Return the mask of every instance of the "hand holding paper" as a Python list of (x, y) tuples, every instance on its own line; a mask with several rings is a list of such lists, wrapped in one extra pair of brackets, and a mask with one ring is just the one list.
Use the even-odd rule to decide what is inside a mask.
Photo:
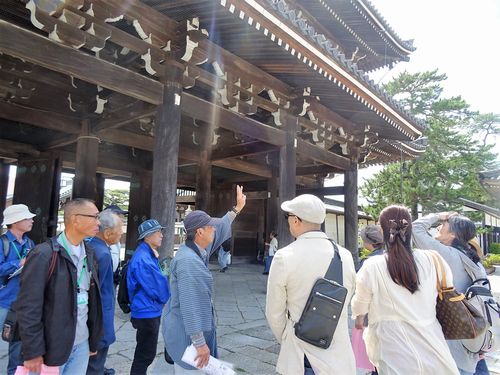
[[(232, 369), (232, 365), (228, 363), (222, 361), (210, 355), (207, 366), (199, 369), (208, 375), (236, 375), (236, 372)], [(189, 345), (191, 346), (187, 347), (182, 357), (182, 361), (196, 368), (197, 362), (195, 359), (197, 356), (197, 350), (193, 345)]]

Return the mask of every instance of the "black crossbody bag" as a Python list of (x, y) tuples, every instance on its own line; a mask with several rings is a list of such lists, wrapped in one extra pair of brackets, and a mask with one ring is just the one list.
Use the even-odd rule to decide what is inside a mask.
[(316, 281), (311, 291), (299, 321), (294, 326), (296, 336), (300, 339), (319, 348), (327, 349), (331, 344), (344, 304), (347, 294), (347, 289), (342, 285), (343, 281), (342, 263), (337, 245), (331, 240), (334, 248), (334, 255), (325, 276)]

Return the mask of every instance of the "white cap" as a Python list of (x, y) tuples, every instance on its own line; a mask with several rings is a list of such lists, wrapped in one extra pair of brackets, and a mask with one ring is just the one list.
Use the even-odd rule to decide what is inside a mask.
[(3, 217), (4, 219), (2, 225), (9, 225), (23, 220), (32, 218), (36, 216), (36, 214), (31, 213), (26, 205), (22, 204), (15, 204), (17, 205), (12, 205), (6, 208), (3, 212)]
[(326, 215), (326, 208), (323, 202), (317, 197), (313, 195), (309, 194), (304, 194), (298, 196), (290, 201), (286, 201), (281, 204), (281, 209), (284, 211), (295, 215), (301, 219), (308, 222), (317, 224), (321, 224), (324, 222)]

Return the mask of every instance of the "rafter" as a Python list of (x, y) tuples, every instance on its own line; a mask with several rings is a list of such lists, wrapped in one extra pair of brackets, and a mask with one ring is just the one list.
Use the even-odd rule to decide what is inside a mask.
[(162, 84), (132, 71), (98, 59), (85, 53), (52, 41), (42, 36), (4, 21), (0, 19), (0, 52), (8, 54), (65, 74), (70, 75), (111, 90), (157, 105), (162, 102), (163, 89)]
[(276, 146), (266, 143), (257, 141), (255, 142), (251, 142), (243, 143), (226, 147), (222, 149), (214, 150), (212, 152), (212, 161), (228, 158), (233, 158), (237, 157), (257, 155), (259, 154), (271, 152), (278, 150)]

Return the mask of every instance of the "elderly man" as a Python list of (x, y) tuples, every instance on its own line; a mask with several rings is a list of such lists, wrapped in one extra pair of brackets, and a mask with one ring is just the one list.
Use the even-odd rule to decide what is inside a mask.
[(129, 264), (127, 274), (127, 284), (130, 302), (132, 326), (137, 330), (136, 337), (136, 347), (130, 373), (132, 375), (146, 375), (149, 366), (155, 358), (162, 310), (170, 295), (167, 277), (163, 275), (158, 262), (159, 255), (158, 250), (161, 245), (163, 236), (162, 227), (157, 220), (150, 219), (143, 222), (138, 229), (139, 234), (138, 239), (139, 243)]
[(115, 289), (113, 281), (113, 264), (110, 246), (119, 242), (123, 232), (122, 228), (123, 224), (122, 220), (119, 215), (110, 210), (104, 210), (100, 215), (99, 233), (93, 238), (87, 241), (87, 245), (94, 250), (95, 256), (97, 261), (100, 285), (103, 316), (103, 325), (104, 335), (98, 345), (98, 350), (95, 356), (90, 357), (86, 375), (109, 375), (114, 374), (114, 369), (105, 369), (105, 362), (109, 347), (116, 339), (114, 325), (115, 297)]
[[(0, 248), (0, 330), (2, 327), (8, 312), (12, 304), (16, 300), (19, 290), (19, 272), (25, 263), (26, 257), (30, 250), (34, 248), (34, 242), (28, 237), (27, 233), (31, 231), (35, 214), (31, 213), (26, 205), (20, 204), (10, 206), (4, 210), (3, 215), (4, 219), (2, 225), (6, 225), (8, 229), (6, 233), (1, 235)], [(7, 370), (7, 375), (13, 375), (18, 365), (22, 365), (21, 352), (21, 341), (9, 342), (9, 356)]]
[[(413, 240), (416, 248), (435, 250), (443, 257), (450, 267), (453, 274), (453, 284), (458, 292), (463, 293), (477, 279), (486, 278), (486, 273), (475, 250), (468, 244), (476, 235), (476, 228), (474, 223), (466, 217), (453, 213), (442, 212), (430, 214), (418, 219), (412, 223), (413, 227)], [(461, 340), (448, 340), (447, 343), (461, 375), (475, 374), (477, 364), (480, 359), (480, 354), (469, 352), (462, 344)], [(434, 237), (428, 232), (433, 226), (437, 226), (437, 231)]]
[(231, 223), (245, 206), (246, 197), (241, 186), (237, 186), (237, 204), (222, 218), (213, 218), (203, 211), (197, 210), (188, 214), (184, 220), (184, 225), (186, 232), (186, 241), (180, 247), (171, 264), (170, 287), (172, 295), (166, 307), (163, 319), (163, 336), (167, 350), (174, 362), (174, 371), (176, 375), (185, 373), (202, 372), (180, 360), (187, 347), (193, 344), (197, 351), (197, 367), (202, 368), (207, 365), (210, 355), (217, 357), (216, 330), (212, 304), (213, 288), (213, 280), (212, 275), (208, 268), (208, 261), (212, 253), (218, 249), (225, 240), (231, 237)]
[[(328, 349), (319, 348), (297, 338), (294, 333), (294, 323), (299, 321), (313, 285), (318, 278), (324, 277), (334, 254), (334, 247), (326, 234), (321, 231), (321, 226), (326, 216), (326, 207), (320, 199), (313, 195), (305, 194), (282, 203), (281, 208), (286, 214), (290, 232), (297, 240), (276, 252), (271, 267), (268, 281), (266, 301), (266, 316), (273, 333), (281, 346), (276, 369), (279, 374), (294, 375), (312, 374), (321, 375), (350, 375), (356, 373), (354, 357), (348, 333), (347, 322), (347, 302), (344, 306), (339, 322), (334, 334), (332, 343)], [(343, 285), (348, 291), (346, 301), (350, 301), (355, 285), (355, 272), (353, 260), (350, 251), (338, 246), (340, 256), (342, 263)]]
[[(112, 261), (113, 261), (113, 272), (117, 271), (120, 262), (120, 258), (121, 244), (119, 240), (116, 244), (110, 245)], [(105, 211), (109, 210), (118, 215), (123, 222), (125, 222), (125, 219), (128, 214), (128, 211), (122, 210), (117, 204), (113, 204), (108, 206), (103, 210)], [(116, 285), (118, 282), (118, 278), (116, 278), (115, 283)]]
[(99, 212), (93, 202), (85, 199), (75, 199), (66, 203), (64, 209), (65, 230), (60, 234), (35, 247), (28, 255), (21, 277), (21, 286), (16, 306), (24, 362), (24, 366), (31, 372), (40, 373), (42, 364), (50, 366), (60, 366), (60, 375), (86, 374), (89, 356), (96, 353), (102, 334), (102, 311), (96, 262), (94, 251), (83, 243), (85, 238), (95, 236), (99, 228)]

